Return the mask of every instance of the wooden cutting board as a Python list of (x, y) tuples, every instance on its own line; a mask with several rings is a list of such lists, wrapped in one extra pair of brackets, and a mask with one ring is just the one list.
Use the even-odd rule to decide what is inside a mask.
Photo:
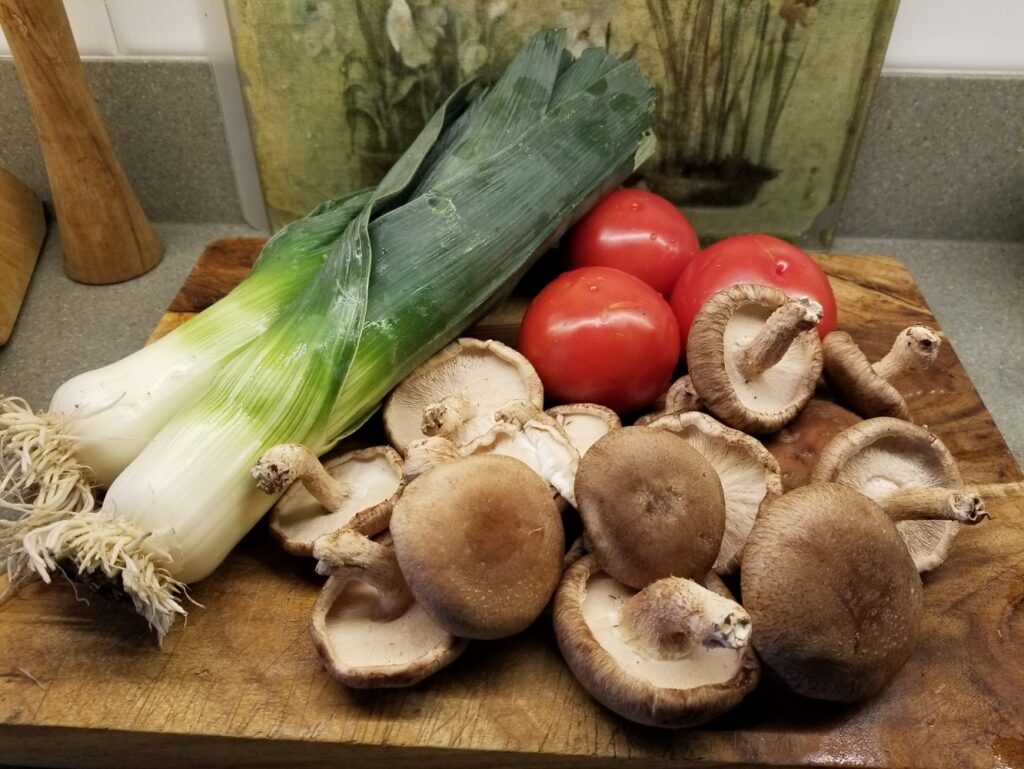
[(37, 261), (46, 231), (46, 224), (41, 200), (34, 191), (5, 169), (0, 166), (0, 345), (4, 344), (9, 338), (16, 320)]
[[(95, 767), (315, 766), (320, 767), (621, 767), (758, 766), (929, 767), (1024, 767), (1024, 505), (992, 506), (993, 520), (962, 532), (947, 563), (925, 578), (926, 615), (918, 649), (888, 689), (871, 703), (845, 707), (799, 700), (766, 681), (737, 710), (705, 728), (674, 732), (635, 726), (602, 709), (578, 686), (560, 659), (546, 617), (521, 636), (496, 642), (475, 642), (457, 663), (414, 689), (374, 692), (349, 691), (325, 674), (308, 638), (308, 616), (319, 585), (312, 561), (289, 557), (275, 547), (263, 525), (257, 528), (210, 579), (195, 586), (191, 596), (201, 605), (171, 632), (161, 651), (141, 622), (122, 609), (76, 601), (70, 590), (32, 586), (0, 612), (0, 763)], [(901, 382), (916, 417), (941, 436), (959, 460), (966, 479), (981, 482), (1016, 479), (1022, 475), (953, 351), (947, 343), (930, 377), (908, 377)], [(841, 326), (855, 335), (871, 355), (880, 356), (900, 328), (915, 321), (938, 325), (904, 267), (886, 256), (820, 256), (839, 300)], [(238, 239), (211, 243), (156, 331), (162, 334), (224, 293), (245, 275), (261, 241)], [(485, 322), (483, 333), (510, 336), (520, 300)]]

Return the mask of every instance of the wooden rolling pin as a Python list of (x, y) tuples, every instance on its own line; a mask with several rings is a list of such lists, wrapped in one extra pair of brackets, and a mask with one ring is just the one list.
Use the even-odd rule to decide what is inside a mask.
[(133, 278), (154, 267), (162, 258), (162, 247), (138, 201), (114, 151), (91, 95), (62, 0), (0, 0), (0, 21), (31, 108), (46, 165), (60, 233), (66, 275), (76, 281), (93, 284), (113, 283)]

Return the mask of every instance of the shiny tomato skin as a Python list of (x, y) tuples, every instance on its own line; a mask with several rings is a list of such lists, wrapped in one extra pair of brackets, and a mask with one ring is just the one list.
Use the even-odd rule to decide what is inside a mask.
[(623, 270), (639, 278), (667, 297), (685, 266), (700, 250), (696, 234), (683, 213), (671, 202), (653, 193), (638, 189), (620, 188), (601, 200), (573, 229), (568, 236), (567, 249), (570, 267), (601, 266)]
[(822, 305), (824, 312), (818, 331), (822, 337), (835, 329), (837, 314), (835, 298), (826, 274), (808, 254), (784, 241), (764, 234), (750, 234), (730, 237), (713, 244), (689, 262), (673, 289), (670, 301), (678, 321), (683, 349), (694, 318), (706, 301), (717, 292), (737, 283), (757, 283), (775, 286), (791, 297), (811, 297)]
[(544, 385), (546, 396), (554, 401), (599, 403), (619, 412), (627, 412), (652, 403), (668, 386), (680, 355), (678, 326), (670, 305), (658, 292), (633, 275), (605, 267), (585, 267), (564, 273), (547, 285), (532, 301), (523, 318), (519, 332), (518, 349), (535, 367)]

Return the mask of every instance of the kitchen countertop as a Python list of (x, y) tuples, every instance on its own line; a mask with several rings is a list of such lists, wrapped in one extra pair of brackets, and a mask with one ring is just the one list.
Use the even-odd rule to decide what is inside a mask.
[[(156, 229), (167, 249), (163, 261), (149, 273), (125, 284), (92, 287), (71, 282), (62, 273), (59, 237), (55, 230), (50, 231), (12, 338), (0, 351), (0, 394), (23, 396), (34, 408), (43, 408), (58, 385), (74, 374), (106, 364), (141, 346), (207, 243), (216, 238), (260, 233), (240, 224), (156, 224)], [(833, 248), (836, 252), (888, 254), (905, 262), (962, 361), (1018, 462), (1024, 464), (1024, 410), (1019, 391), (1024, 379), (1024, 277), (1024, 243), (865, 239), (839, 238)]]

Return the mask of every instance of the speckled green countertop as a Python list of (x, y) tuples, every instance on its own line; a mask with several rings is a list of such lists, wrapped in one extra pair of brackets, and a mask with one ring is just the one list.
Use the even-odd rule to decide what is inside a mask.
[[(0, 393), (24, 396), (35, 408), (44, 408), (56, 387), (70, 376), (118, 359), (141, 346), (206, 244), (215, 238), (259, 233), (239, 224), (157, 224), (157, 230), (167, 248), (163, 262), (148, 274), (127, 283), (110, 286), (89, 286), (73, 283), (62, 274), (59, 238), (55, 231), (50, 233), (12, 338), (0, 351)], [(845, 253), (887, 254), (906, 262), (1019, 463), (1024, 463), (1024, 410), (1020, 392), (1024, 377), (1024, 243), (854, 239), (838, 239), (833, 250)]]

